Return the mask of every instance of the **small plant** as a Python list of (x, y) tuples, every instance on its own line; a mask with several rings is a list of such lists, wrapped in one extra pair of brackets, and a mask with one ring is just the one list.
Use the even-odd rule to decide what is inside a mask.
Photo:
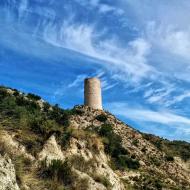
[(174, 157), (170, 155), (166, 155), (165, 157), (166, 161), (171, 162), (175, 161), (174, 160)]
[(68, 127), (70, 123), (69, 120), (70, 116), (72, 115), (72, 111), (68, 110), (64, 110), (60, 108), (59, 107), (57, 104), (56, 105), (52, 107), (52, 110), (48, 112), (48, 116), (50, 120), (51, 119), (55, 120), (58, 124)]
[(92, 176), (94, 180), (95, 181), (102, 184), (107, 188), (109, 189), (112, 185), (111, 184), (109, 180), (104, 176), (96, 174), (95, 174)]
[(107, 116), (105, 114), (101, 114), (97, 116), (96, 119), (101, 122), (106, 122), (107, 120)]
[(67, 145), (68, 145), (70, 140), (72, 136), (72, 130), (68, 130), (70, 129), (66, 130), (62, 135), (61, 138), (61, 142), (60, 142), (63, 147), (67, 147)]
[(21, 94), (15, 89), (13, 93), (13, 96), (19, 96)]
[(157, 166), (160, 166), (161, 165), (161, 161), (156, 157), (155, 156), (153, 157), (154, 156), (150, 157), (150, 159), (153, 164)]
[(120, 169), (125, 170), (126, 168), (133, 169), (138, 169), (140, 166), (139, 161), (134, 158), (131, 158), (128, 151), (122, 146), (122, 141), (121, 137), (114, 133), (112, 126), (108, 124), (103, 124), (99, 130), (98, 132), (100, 136), (104, 137), (103, 139), (104, 147), (105, 145), (105, 150), (107, 153), (111, 155), (112, 159), (111, 163), (110, 163), (113, 169)]
[(0, 155), (4, 156), (7, 152), (7, 150), (3, 142), (2, 144), (1, 142), (0, 147)]
[(75, 155), (71, 157), (70, 161), (71, 163), (74, 167), (76, 169), (82, 172), (86, 172), (84, 171), (86, 170), (88, 166), (87, 162), (83, 157), (76, 155)]
[(0, 87), (0, 99), (2, 99), (8, 96), (9, 95), (6, 89), (2, 87), (1, 89)]
[(71, 185), (74, 178), (75, 177), (72, 171), (71, 165), (67, 160), (64, 162), (60, 160), (52, 160), (50, 164), (48, 165), (47, 166), (46, 160), (41, 163), (41, 173), (40, 175), (44, 178), (49, 178), (61, 184), (63, 183), (65, 185)]
[(14, 156), (16, 157), (12, 157), (12, 160), (14, 164), (16, 173), (16, 179), (18, 184), (21, 185), (23, 184), (23, 179), (26, 171), (27, 170), (25, 169), (29, 167), (31, 163), (30, 160), (22, 156)]
[(71, 110), (70, 110), (72, 115), (83, 115), (84, 114), (84, 110), (82, 110), (76, 107), (75, 107)]
[(28, 93), (27, 96), (29, 99), (37, 101), (42, 99), (41, 98), (41, 97), (37, 95), (30, 93)]
[(131, 169), (138, 169), (140, 166), (139, 161), (135, 159), (133, 159), (129, 156), (124, 155), (120, 155), (116, 161), (115, 161), (117, 168), (122, 169), (120, 170), (124, 170), (128, 168)]
[(134, 146), (138, 146), (139, 140), (138, 139), (134, 139), (132, 142), (132, 143)]

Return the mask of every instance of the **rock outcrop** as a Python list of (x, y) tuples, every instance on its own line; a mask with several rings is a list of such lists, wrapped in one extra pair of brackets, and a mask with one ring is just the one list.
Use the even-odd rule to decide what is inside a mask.
[[(64, 110), (56, 106), (52, 106), (33, 95), (28, 96), (13, 90), (8, 90), (4, 87), (0, 89), (0, 190), (58, 190), (62, 189), (71, 190), (140, 190), (144, 189), (153, 190), (190, 190), (190, 144), (185, 142), (173, 142), (157, 137), (142, 133), (125, 124), (119, 120), (113, 115), (100, 109), (95, 109), (85, 106), (77, 106), (71, 110)], [(176, 144), (178, 148), (174, 147)]]
[(0, 190), (20, 190), (17, 184), (16, 180), (16, 176), (14, 166), (12, 163), (11, 159), (6, 156), (6, 155), (4, 156), (0, 155)]

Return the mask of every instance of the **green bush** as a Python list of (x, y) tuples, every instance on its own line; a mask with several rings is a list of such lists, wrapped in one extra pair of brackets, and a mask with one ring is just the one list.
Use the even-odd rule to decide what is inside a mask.
[(75, 176), (74, 175), (71, 168), (71, 164), (67, 161), (64, 162), (60, 160), (52, 160), (50, 164), (48, 166), (44, 160), (41, 164), (41, 168), (40, 169), (41, 171), (40, 176), (44, 178), (48, 178), (58, 182), (59, 183), (63, 183), (65, 185), (71, 185)]
[(37, 95), (30, 93), (27, 94), (27, 98), (28, 98), (32, 100), (36, 100), (35, 101), (41, 100), (41, 97)]
[(122, 145), (122, 140), (120, 136), (114, 133), (112, 126), (108, 124), (103, 124), (99, 130), (99, 132), (98, 130), (99, 135), (103, 137), (103, 141), (105, 148), (105, 152), (112, 156), (112, 161), (111, 165), (112, 165), (114, 169), (127, 169), (125, 168), (134, 169), (138, 169), (140, 166), (139, 162), (137, 160), (133, 159), (130, 157), (128, 152)]
[(134, 139), (132, 142), (133, 145), (138, 146), (139, 140), (138, 139)]
[(2, 88), (0, 88), (0, 100), (6, 98), (8, 95), (9, 97), (9, 95), (6, 89)]
[(114, 133), (112, 126), (108, 124), (103, 124), (99, 130), (98, 132), (100, 136), (104, 137), (103, 141), (105, 146), (105, 149), (106, 153), (107, 153), (113, 156), (114, 157), (116, 157), (121, 154), (128, 154), (128, 151), (122, 147), (122, 141), (120, 136)]
[(72, 165), (73, 167), (74, 165), (74, 168), (82, 172), (85, 172), (88, 166), (87, 161), (81, 156), (75, 155), (71, 157), (70, 161)]
[(150, 134), (143, 134), (143, 137), (154, 145), (160, 150), (161, 150), (166, 153), (166, 155), (178, 156), (184, 160), (185, 161), (189, 160), (190, 158), (190, 143), (183, 141), (171, 141), (164, 139), (161, 138)]
[(162, 165), (161, 164), (161, 160), (159, 160), (155, 155), (154, 157), (150, 157), (151, 162), (155, 165), (158, 166)]
[(99, 130), (100, 131), (98, 131), (100, 136), (108, 137), (109, 135), (113, 133), (113, 129), (111, 125), (107, 124), (103, 124)]
[(139, 161), (136, 160), (131, 158), (130, 156), (126, 155), (119, 155), (117, 159), (115, 160), (116, 168), (121, 169), (119, 170), (124, 170), (128, 168), (131, 169), (138, 169), (140, 166)]
[(49, 111), (48, 116), (51, 119), (55, 120), (58, 124), (66, 126), (66, 127), (69, 126), (70, 122), (69, 124), (69, 119), (72, 114), (73, 113), (69, 110), (64, 110), (58, 107), (58, 105), (55, 105), (51, 111)]
[(19, 96), (21, 94), (15, 89), (13, 93), (13, 96)]
[(72, 136), (72, 130), (67, 130), (62, 134), (61, 139), (61, 145), (65, 147), (67, 147), (68, 144)]
[(7, 152), (7, 150), (4, 144), (2, 142), (0, 145), (0, 155), (4, 156)]
[(174, 160), (174, 157), (170, 155), (166, 155), (165, 157), (166, 161), (171, 162), (175, 161)]
[(107, 116), (105, 114), (101, 114), (97, 116), (96, 115), (96, 119), (101, 122), (106, 122), (107, 120)]
[(105, 176), (95, 174), (92, 176), (95, 181), (102, 184), (107, 188), (110, 188), (112, 186), (110, 182)]

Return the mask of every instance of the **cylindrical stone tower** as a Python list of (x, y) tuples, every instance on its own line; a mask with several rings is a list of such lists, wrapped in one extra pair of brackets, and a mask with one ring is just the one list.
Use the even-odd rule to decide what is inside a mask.
[(102, 102), (101, 87), (101, 83), (99, 79), (97, 78), (87, 78), (86, 80), (85, 78), (84, 87), (84, 103), (85, 105), (95, 109), (99, 109), (102, 110)]

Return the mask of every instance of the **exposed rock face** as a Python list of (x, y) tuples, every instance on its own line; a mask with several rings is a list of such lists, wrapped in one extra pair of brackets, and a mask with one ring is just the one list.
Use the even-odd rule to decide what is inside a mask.
[(19, 190), (19, 188), (16, 181), (16, 178), (14, 166), (9, 158), (5, 156), (0, 155), (0, 190)]
[[(106, 114), (107, 119), (106, 123), (112, 125), (115, 133), (119, 135), (122, 139), (123, 147), (127, 149), (133, 156), (139, 160), (142, 170), (146, 171), (152, 175), (159, 176), (165, 176), (163, 180), (166, 183), (170, 183), (174, 186), (179, 186), (182, 180), (185, 185), (180, 188), (185, 189), (190, 189), (190, 171), (188, 167), (187, 168), (187, 163), (185, 164), (177, 159), (173, 162), (167, 162), (165, 159), (165, 153), (159, 150), (150, 142), (143, 138), (142, 134), (137, 131), (129, 126), (120, 121), (114, 116), (101, 110), (94, 110), (88, 107), (78, 107), (83, 111), (83, 115), (75, 115), (71, 120), (72, 125), (80, 129), (80, 128), (85, 129), (92, 125), (95, 126), (101, 126), (101, 122), (97, 121), (95, 118), (99, 115)], [(131, 185), (136, 182), (132, 180), (142, 179), (140, 174), (138, 171), (133, 173), (127, 172), (122, 172), (122, 179), (129, 179)]]
[[(101, 106), (101, 99), (94, 102), (96, 95), (90, 94), (92, 90), (87, 88), (90, 97), (88, 106), (78, 106), (71, 110), (63, 110), (56, 106), (51, 106), (40, 100), (36, 101), (20, 93), (11, 90), (6, 93), (2, 93), (5, 99), (0, 100), (0, 130), (0, 190), (40, 190), (58, 190), (62, 189), (75, 190), (126, 190), (131, 189), (140, 190), (144, 189), (157, 190), (172, 190), (176, 189), (183, 190), (190, 190), (190, 161), (189, 157), (190, 144), (185, 144), (182, 150), (186, 152), (185, 158), (179, 152), (169, 155), (167, 149), (161, 148), (151, 140), (146, 138), (146, 135), (119, 121), (114, 115), (92, 106)], [(16, 103), (11, 106), (9, 106), (10, 102)], [(165, 141), (158, 137), (158, 140)], [(99, 84), (95, 87), (99, 88)], [(16, 178), (19, 183), (17, 185)], [(169, 149), (169, 146), (164, 147)], [(110, 129), (112, 131), (107, 133)], [(5, 108), (5, 114), (3, 108)]]
[(40, 160), (44, 160), (46, 159), (47, 164), (50, 164), (52, 160), (59, 160), (72, 159), (74, 155), (75, 156), (79, 156), (77, 157), (82, 158), (87, 162), (93, 160), (93, 165), (86, 167), (85, 171), (80, 171), (74, 167), (75, 172), (76, 172), (81, 179), (86, 178), (88, 179), (88, 186), (90, 190), (105, 190), (106, 188), (105, 186), (100, 183), (97, 183), (90, 174), (95, 174), (99, 176), (104, 176), (107, 178), (111, 185), (113, 190), (123, 190), (125, 189), (119, 178), (108, 165), (108, 159), (101, 146), (100, 144), (100, 151), (95, 154), (89, 149), (89, 145), (87, 141), (84, 139), (85, 140), (81, 140), (74, 138), (73, 137), (70, 141), (69, 147), (65, 150), (61, 150), (61, 148), (57, 143), (54, 135), (47, 140), (47, 141), (44, 146), (43, 150), (38, 154), (39, 162)]
[(95, 190), (95, 189), (99, 190), (103, 190), (106, 189), (105, 186), (104, 186), (99, 183), (95, 182), (92, 176), (89, 175), (91, 174), (95, 174), (98, 176), (104, 176), (109, 182), (111, 186), (110, 189), (115, 190), (123, 190), (125, 189), (124, 186), (121, 181), (119, 176), (115, 173), (113, 171), (108, 164), (109, 159), (108, 158), (104, 151), (100, 148), (99, 152), (95, 153), (91, 151), (88, 147), (89, 147), (88, 142), (85, 140), (81, 141), (73, 138), (71, 141), (70, 146), (67, 151), (66, 150), (64, 154), (67, 158), (78, 155), (80, 157), (85, 158), (83, 159), (87, 161), (86, 162), (93, 160), (93, 165), (90, 166), (85, 169), (87, 171), (81, 172), (80, 173), (84, 176), (88, 176), (89, 182), (89, 189)]
[(4, 146), (10, 154), (15, 155), (21, 156), (19, 155), (21, 155), (31, 160), (32, 161), (36, 159), (31, 155), (32, 154), (27, 153), (26, 148), (18, 142), (19, 141), (14, 140), (14, 133), (11, 135), (5, 131), (0, 131), (0, 144), (3, 144)]
[(47, 141), (44, 146), (42, 151), (39, 153), (38, 157), (39, 161), (47, 159), (46, 160), (46, 161), (48, 165), (51, 161), (52, 160), (64, 160), (65, 157), (64, 156), (62, 150), (61, 152), (61, 148), (57, 143), (54, 135), (52, 135)]

